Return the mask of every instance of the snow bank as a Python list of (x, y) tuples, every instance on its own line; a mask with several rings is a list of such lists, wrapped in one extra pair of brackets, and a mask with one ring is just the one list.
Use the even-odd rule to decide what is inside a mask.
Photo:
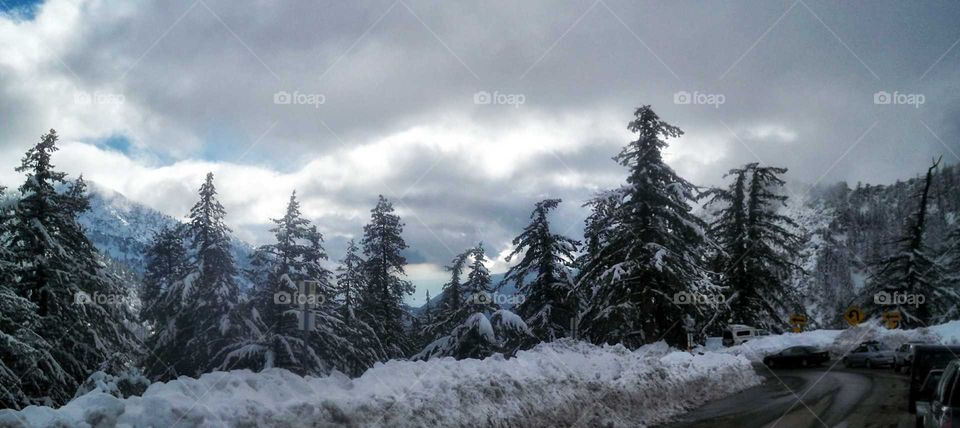
[(820, 348), (829, 349), (843, 330), (816, 330), (800, 333), (787, 333), (760, 337), (739, 345), (724, 349), (718, 352), (746, 357), (751, 361), (761, 361), (765, 355), (775, 353), (792, 346), (812, 346)]
[(172, 382), (152, 384), (141, 397), (118, 398), (95, 390), (58, 409), (30, 407), (18, 412), (0, 411), (0, 426), (196, 426), (477, 426), (500, 425), (523, 426), (644, 426), (658, 423), (707, 402), (762, 382), (747, 359), (740, 356), (711, 353), (699, 355), (673, 351), (661, 343), (630, 351), (620, 346), (598, 347), (576, 342), (558, 342), (522, 352), (509, 361), (499, 357), (477, 360), (392, 361), (377, 365), (355, 380), (339, 374), (321, 378), (301, 377), (279, 368), (255, 373), (246, 370), (205, 374), (198, 379), (183, 377)]
[(817, 330), (799, 333), (788, 333), (757, 338), (738, 346), (722, 349), (717, 352), (742, 356), (752, 361), (761, 361), (763, 357), (792, 346), (813, 346), (827, 350), (836, 356), (846, 354), (864, 341), (876, 340), (894, 349), (909, 341), (917, 341), (957, 345), (960, 344), (960, 321), (952, 321), (947, 323), (926, 328), (903, 330), (898, 329), (890, 330), (876, 323), (865, 323), (853, 328), (842, 330)]

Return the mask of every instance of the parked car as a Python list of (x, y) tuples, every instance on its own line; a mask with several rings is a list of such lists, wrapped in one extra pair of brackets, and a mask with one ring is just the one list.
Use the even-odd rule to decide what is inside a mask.
[(950, 361), (957, 358), (960, 353), (960, 346), (928, 345), (918, 345), (914, 347), (914, 354), (912, 364), (910, 370), (910, 388), (908, 398), (908, 410), (911, 414), (916, 412), (916, 405), (924, 382), (931, 370), (944, 369)]
[(920, 428), (924, 427), (924, 418), (930, 411), (930, 401), (934, 394), (944, 371), (943, 369), (936, 369), (930, 371), (926, 377), (917, 395), (916, 408), (916, 426)]
[(917, 400), (917, 408), (918, 426), (925, 428), (932, 428), (955, 427), (960, 425), (960, 360), (953, 359), (943, 371), (939, 381), (928, 402)]
[(820, 366), (830, 360), (829, 353), (811, 346), (795, 346), (783, 350), (777, 353), (764, 357), (763, 363), (769, 367), (797, 367)]
[(842, 361), (846, 367), (863, 366), (867, 368), (872, 368), (880, 366), (888, 366), (893, 364), (894, 360), (894, 352), (884, 345), (878, 342), (870, 341), (861, 344), (851, 352), (844, 356)]
[(723, 332), (723, 346), (732, 346), (739, 345), (757, 337), (761, 336), (761, 330), (749, 326), (736, 324), (731, 324), (726, 327)]
[(902, 370), (908, 370), (912, 363), (913, 353), (916, 346), (919, 345), (926, 344), (926, 342), (912, 341), (901, 345), (894, 351), (894, 362), (892, 367), (894, 371), (899, 372)]

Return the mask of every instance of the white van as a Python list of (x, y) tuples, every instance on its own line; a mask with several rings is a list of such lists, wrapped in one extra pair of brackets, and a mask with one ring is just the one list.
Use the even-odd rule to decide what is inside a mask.
[(757, 337), (763, 336), (764, 331), (746, 325), (732, 324), (724, 328), (722, 342), (724, 346), (732, 346), (739, 345)]

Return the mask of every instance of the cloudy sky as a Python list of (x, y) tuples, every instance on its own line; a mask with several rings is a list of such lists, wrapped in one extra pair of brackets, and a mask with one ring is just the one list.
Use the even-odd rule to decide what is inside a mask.
[(14, 187), (20, 178), (12, 171), (24, 151), (48, 129), (56, 128), (63, 142), (56, 165), (177, 218), (186, 213), (205, 172), (214, 171), (231, 227), (246, 241), (265, 243), (268, 218), (281, 216), (288, 195), (296, 188), (305, 212), (324, 231), (332, 258), (340, 258), (345, 240), (358, 235), (379, 193), (391, 198), (405, 221), (412, 279), (435, 293), (443, 274), (436, 268), (462, 249), (482, 240), (493, 255), (505, 252), (537, 200), (551, 196), (564, 199), (554, 227), (578, 238), (585, 213), (580, 205), (596, 190), (617, 186), (626, 173), (610, 159), (631, 136), (626, 127), (635, 106), (650, 103), (663, 118), (687, 131), (669, 147), (668, 160), (681, 174), (699, 185), (718, 184), (727, 169), (753, 160), (788, 167), (791, 180), (804, 186), (841, 180), (883, 183), (916, 175), (938, 154), (953, 164), (960, 149), (960, 2), (824, 2), (812, 0), (712, 2), (640, 2), (623, 0), (448, 2), (397, 0), (294, 2), (195, 0), (151, 2), (51, 0), (45, 2), (0, 0), (0, 182)]

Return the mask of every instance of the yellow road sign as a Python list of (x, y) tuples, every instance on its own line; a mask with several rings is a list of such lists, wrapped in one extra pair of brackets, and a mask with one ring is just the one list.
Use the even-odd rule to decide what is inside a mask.
[(863, 311), (857, 306), (852, 306), (844, 312), (844, 319), (852, 326), (856, 326), (863, 321), (864, 317)]
[(790, 316), (790, 324), (796, 326), (800, 325), (804, 325), (807, 323), (807, 319), (805, 315), (801, 314), (794, 314)]
[(893, 311), (888, 311), (883, 313), (883, 319), (888, 322), (893, 321), (899, 322), (901, 319), (901, 315), (899, 311), (895, 310)]
[(882, 316), (885, 322), (888, 329), (896, 329), (901, 321), (901, 315), (899, 311), (893, 310), (895, 311), (888, 311), (883, 313)]

